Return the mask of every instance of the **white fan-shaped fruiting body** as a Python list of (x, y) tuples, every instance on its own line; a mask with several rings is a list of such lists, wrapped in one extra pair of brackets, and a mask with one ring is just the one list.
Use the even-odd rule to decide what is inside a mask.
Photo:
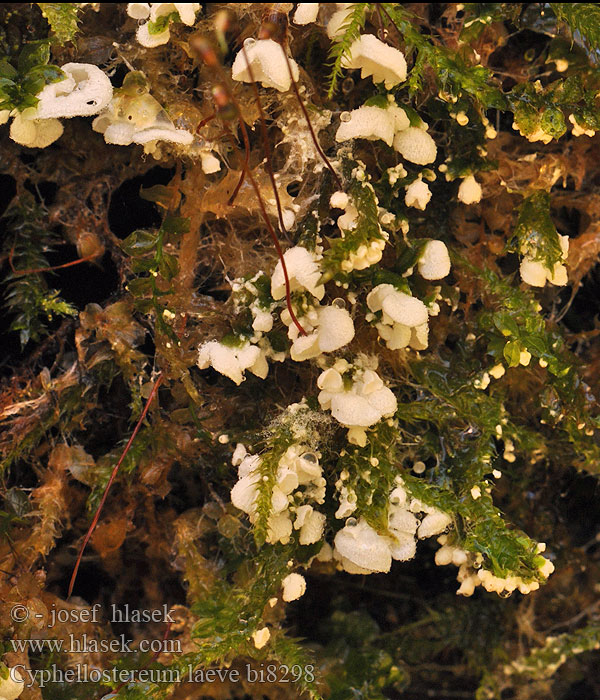
[[(275, 481), (271, 494), (271, 510), (268, 522), (267, 541), (273, 544), (277, 542), (285, 544), (289, 541), (294, 530), (299, 531), (298, 536), (299, 543), (303, 545), (313, 544), (322, 538), (325, 521), (325, 516), (314, 509), (313, 504), (323, 504), (325, 497), (325, 481), (317, 456), (304, 444), (293, 444), (283, 454), (278, 463)], [(236, 448), (234, 463), (238, 463), (238, 480), (231, 492), (231, 500), (233, 505), (247, 514), (251, 522), (256, 522), (259, 491), (261, 456), (242, 454), (242, 451)], [(299, 505), (299, 501), (305, 501)]]
[(194, 135), (186, 130), (176, 128), (158, 101), (149, 94), (147, 82), (142, 73), (132, 72), (124, 80), (123, 87), (115, 91), (113, 98), (103, 111), (93, 121), (92, 128), (103, 135), (106, 143), (125, 146), (134, 143), (144, 145), (145, 153), (156, 153), (158, 141), (163, 141), (185, 146), (193, 143)]
[(349, 523), (336, 534), (334, 542), (334, 557), (340, 560), (343, 568), (350, 573), (363, 573), (386, 572), (390, 570), (392, 560), (389, 539), (380, 535), (368, 524), (364, 518), (360, 518), (357, 523)]
[(481, 200), (482, 194), (482, 188), (473, 175), (470, 175), (463, 179), (459, 187), (458, 194), (458, 200), (468, 205), (470, 204), (477, 203)]
[(293, 21), (295, 24), (302, 25), (306, 25), (316, 21), (319, 11), (320, 3), (299, 3), (294, 14)]
[(336, 141), (341, 142), (351, 139), (360, 138), (370, 140), (383, 140), (388, 146), (392, 146), (396, 132), (409, 127), (409, 121), (404, 110), (394, 104), (386, 108), (376, 106), (364, 105), (350, 112), (349, 120), (341, 121), (336, 134)]
[[(535, 261), (533, 253), (525, 253), (520, 265), (520, 272), (523, 282), (531, 286), (540, 287), (544, 287), (547, 281), (556, 286), (565, 286), (568, 282), (568, 278), (566, 266), (562, 263), (558, 262), (554, 264), (553, 269), (549, 269), (540, 261)], [(568, 256), (569, 244), (569, 240), (568, 236), (559, 234), (559, 241), (562, 253), (562, 260), (565, 262)]]
[(282, 313), (282, 320), (289, 326), (288, 335), (293, 342), (290, 352), (291, 358), (296, 361), (302, 361), (316, 357), (322, 353), (331, 352), (348, 344), (353, 338), (355, 333), (353, 321), (348, 311), (334, 306), (315, 307), (306, 315), (300, 318), (300, 322), (308, 335), (299, 335), (299, 330), (291, 321), (291, 316), (286, 308)]
[[(457, 581), (461, 584), (457, 591), (457, 595), (471, 596), (477, 586), (482, 586), (487, 592), (494, 592), (500, 595), (510, 594), (516, 590), (525, 595), (538, 589), (541, 584), (536, 580), (524, 580), (519, 576), (509, 576), (505, 578), (494, 575), (493, 572), (483, 567), (484, 560), (482, 554), (469, 552), (454, 544), (450, 543), (447, 535), (443, 535), (438, 538), (438, 543), (442, 545), (435, 555), (435, 563), (440, 566), (452, 564), (458, 567)], [(538, 572), (541, 577), (546, 578), (554, 571), (554, 565), (550, 560), (538, 554), (539, 564)], [(545, 544), (539, 543), (537, 552), (541, 554), (545, 549)]]
[(352, 8), (355, 3), (336, 3), (337, 10), (332, 14), (328, 22), (326, 29), (328, 37), (333, 40), (344, 34), (344, 27), (347, 23), (352, 11)]
[(62, 69), (66, 76), (64, 80), (46, 85), (38, 95), (39, 102), (36, 108), (35, 119), (66, 118), (78, 116), (90, 116), (98, 113), (108, 105), (113, 95), (113, 88), (107, 75), (95, 65), (81, 63), (70, 63), (63, 65)]
[(199, 350), (197, 365), (201, 369), (205, 369), (210, 366), (239, 385), (245, 379), (243, 371), (247, 370), (264, 379), (268, 373), (268, 365), (263, 351), (258, 346), (247, 343), (239, 347), (228, 346), (215, 340), (203, 344)]
[(128, 3), (127, 8), (127, 13), (130, 18), (141, 20), (149, 18), (151, 9), (149, 3)]
[[(339, 566), (349, 573), (360, 574), (389, 571), (392, 560), (407, 561), (415, 556), (417, 540), (439, 534), (449, 528), (453, 522), (450, 515), (414, 499), (409, 499), (401, 477), (396, 477), (395, 484), (389, 496), (387, 533), (378, 533), (369, 525), (363, 517), (349, 519), (344, 528), (337, 533), (334, 542), (334, 558), (339, 562)], [(346, 487), (341, 487), (342, 496)]]
[(179, 21), (188, 26), (194, 26), (197, 12), (201, 9), (201, 3), (128, 3), (127, 12), (130, 17), (141, 20), (148, 19), (148, 21), (138, 27), (136, 34), (137, 41), (146, 48), (153, 48), (166, 44), (170, 39), (170, 30), (168, 21), (162, 29), (158, 29), (157, 22), (162, 17), (178, 12)]
[(237, 81), (246, 82), (252, 82), (252, 78), (267, 88), (274, 88), (281, 92), (285, 92), (290, 89), (291, 84), (290, 67), (294, 82), (299, 80), (299, 72), (297, 63), (291, 58), (286, 59), (282, 46), (272, 39), (263, 39), (259, 40), (249, 39), (244, 42), (244, 47), (237, 54), (232, 67), (232, 78)]
[(429, 280), (436, 280), (444, 278), (449, 274), (451, 267), (451, 263), (447, 247), (442, 241), (436, 240), (429, 240), (426, 244), (418, 260), (418, 271), (423, 278)]
[(395, 150), (399, 152), (406, 160), (419, 165), (425, 165), (435, 161), (437, 154), (437, 147), (432, 137), (423, 129), (416, 127), (410, 127), (397, 133), (394, 139), (393, 145)]
[(577, 137), (584, 135), (592, 137), (596, 134), (596, 130), (588, 127), (584, 124), (578, 122), (577, 117), (573, 114), (569, 114), (569, 120), (572, 125), (572, 136)]
[(264, 627), (259, 629), (252, 633), (252, 639), (256, 649), (260, 649), (264, 647), (268, 642), (271, 636), (270, 631), (268, 627)]
[(291, 573), (283, 579), (282, 584), (283, 591), (282, 592), (282, 597), (284, 601), (289, 602), (299, 599), (306, 591), (306, 582), (303, 576), (297, 573)]
[(16, 113), (11, 124), (9, 133), (12, 140), (21, 145), (33, 148), (44, 148), (50, 145), (60, 138), (64, 131), (62, 124), (58, 119), (45, 119), (41, 120), (26, 117), (27, 110), (23, 113)]
[(336, 368), (330, 368), (322, 373), (317, 382), (320, 391), (318, 399), (322, 409), (331, 410), (332, 416), (341, 424), (349, 428), (348, 437), (350, 443), (364, 446), (366, 442), (366, 428), (373, 426), (383, 418), (391, 416), (397, 411), (397, 400), (393, 393), (383, 382), (373, 369), (357, 369), (352, 379), (352, 383), (349, 387), (345, 385), (342, 375)]
[(405, 58), (401, 51), (384, 43), (372, 34), (364, 34), (351, 45), (348, 55), (342, 61), (342, 67), (349, 69), (361, 69), (361, 79), (371, 76), (375, 84), (383, 82), (388, 91), (406, 79), (407, 71), (407, 66)]
[(150, 30), (149, 23), (144, 23), (138, 27), (136, 34), (136, 38), (139, 44), (147, 48), (155, 48), (167, 44), (170, 39), (170, 30), (168, 25), (159, 32), (151, 32)]
[(10, 136), (16, 142), (22, 145), (37, 148), (44, 148), (56, 141), (63, 134), (63, 127), (58, 118), (70, 118), (78, 116), (90, 116), (98, 113), (109, 104), (113, 91), (109, 78), (97, 66), (81, 63), (69, 63), (61, 67), (66, 77), (62, 80), (47, 85), (37, 94), (38, 102), (36, 107), (29, 108), (21, 112), (13, 111), (14, 118), (10, 130)]
[[(297, 246), (285, 252), (284, 257), (290, 285), (290, 291), (306, 290), (319, 300), (323, 298), (325, 292), (323, 284), (319, 284), (321, 274), (317, 256), (303, 247)], [(283, 268), (279, 260), (274, 270), (271, 280), (271, 295), (275, 300), (284, 299), (286, 292)]]
[(382, 284), (374, 288), (367, 296), (367, 305), (374, 314), (381, 311), (381, 316), (375, 325), (381, 338), (386, 341), (387, 347), (392, 350), (401, 349), (409, 346), (417, 350), (426, 349), (428, 341), (428, 310), (424, 303), (416, 298), (399, 291), (391, 284)]
[(406, 206), (416, 208), (424, 211), (431, 198), (432, 194), (427, 184), (421, 179), (419, 178), (414, 181), (406, 188), (405, 201)]

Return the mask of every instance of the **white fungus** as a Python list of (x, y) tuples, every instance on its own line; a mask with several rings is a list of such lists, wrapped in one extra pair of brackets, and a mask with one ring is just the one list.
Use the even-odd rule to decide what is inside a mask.
[(405, 200), (406, 206), (424, 210), (431, 199), (432, 194), (427, 184), (420, 178), (411, 183), (406, 189)]
[(432, 137), (423, 129), (415, 127), (410, 127), (397, 133), (394, 139), (393, 145), (395, 150), (399, 152), (406, 160), (419, 165), (425, 165), (435, 161), (437, 154), (437, 147)]
[(423, 302), (416, 298), (399, 291), (391, 284), (382, 284), (374, 288), (367, 297), (367, 305), (372, 312), (382, 312), (380, 320), (375, 324), (381, 338), (385, 341), (388, 348), (392, 350), (401, 349), (409, 346), (416, 350), (425, 350), (428, 345), (428, 313), (427, 308)]
[(476, 180), (472, 174), (463, 179), (459, 187), (458, 194), (458, 200), (468, 205), (470, 204), (477, 203), (481, 200), (482, 194), (482, 189), (480, 184)]
[(373, 426), (383, 418), (392, 416), (397, 411), (397, 401), (395, 396), (389, 388), (385, 386), (378, 374), (373, 369), (358, 369), (354, 374), (351, 386), (345, 387), (341, 373), (336, 368), (330, 368), (321, 374), (317, 381), (317, 385), (321, 390), (318, 396), (319, 403), (324, 410), (330, 409), (333, 417), (341, 424), (349, 428), (348, 438), (350, 443), (364, 446), (366, 442), (366, 428)]
[(150, 15), (150, 3), (128, 3), (127, 8), (127, 13), (130, 18), (141, 20), (148, 19)]
[(65, 74), (65, 79), (47, 85), (37, 94), (38, 104), (21, 112), (15, 110), (11, 113), (14, 117), (10, 130), (10, 137), (21, 145), (37, 148), (44, 148), (56, 141), (63, 134), (63, 127), (58, 118), (71, 118), (77, 116), (88, 116), (96, 114), (106, 107), (112, 98), (113, 90), (109, 78), (97, 67), (91, 64), (69, 63), (61, 67)]
[(232, 78), (237, 81), (252, 82), (252, 77), (264, 87), (269, 88), (274, 88), (281, 92), (289, 91), (291, 84), (291, 80), (288, 62), (295, 82), (299, 80), (299, 72), (297, 63), (291, 58), (286, 59), (282, 46), (272, 39), (263, 39), (259, 40), (249, 39), (244, 44), (244, 48), (237, 53), (232, 68)]
[(334, 557), (340, 558), (343, 568), (350, 573), (354, 573), (353, 569), (359, 568), (359, 573), (389, 572), (392, 560), (389, 539), (380, 535), (362, 518), (355, 524), (348, 524), (337, 533), (334, 540)]
[[(141, 73), (131, 72), (124, 80), (123, 87), (116, 91), (111, 101), (92, 123), (93, 130), (102, 134), (106, 143), (124, 146), (134, 143), (144, 145), (145, 153), (154, 153), (160, 140), (182, 145), (190, 145), (194, 139), (194, 135), (186, 130), (176, 128), (158, 101), (149, 94), (146, 78)], [(137, 88), (135, 97), (131, 96), (132, 87)]]
[(427, 308), (423, 302), (418, 299), (398, 290), (392, 284), (382, 284), (375, 287), (367, 296), (367, 304), (371, 311), (377, 311), (382, 310), (384, 314), (391, 320), (409, 327), (418, 326), (428, 321), (428, 313)]
[(444, 278), (449, 274), (451, 267), (450, 259), (446, 245), (442, 241), (436, 240), (431, 240), (426, 243), (418, 261), (418, 271), (423, 278), (429, 280), (436, 280)]
[(295, 24), (302, 25), (306, 25), (316, 21), (319, 11), (320, 3), (299, 3), (294, 14), (293, 21)]
[(238, 385), (245, 379), (243, 371), (248, 370), (263, 379), (268, 375), (268, 366), (264, 354), (259, 347), (247, 343), (239, 347), (232, 347), (216, 341), (210, 341), (200, 346), (197, 364), (200, 369), (205, 369), (211, 366), (217, 371), (232, 380)]
[(401, 51), (384, 43), (372, 34), (364, 34), (351, 45), (348, 56), (342, 60), (342, 67), (349, 69), (361, 69), (361, 79), (371, 76), (375, 84), (383, 82), (388, 91), (406, 79), (407, 67), (405, 58)]
[[(547, 281), (556, 286), (565, 286), (568, 282), (568, 278), (566, 266), (560, 262), (555, 263), (552, 271), (548, 268), (540, 261), (535, 260), (535, 256), (534, 252), (526, 252), (520, 264), (520, 270), (521, 278), (527, 285), (538, 287), (544, 287)], [(569, 238), (559, 234), (559, 241), (562, 253), (562, 260), (565, 262), (568, 256), (569, 244)]]
[(9, 133), (12, 140), (21, 145), (33, 148), (44, 148), (55, 142), (62, 135), (64, 130), (61, 122), (57, 119), (46, 119), (40, 120), (33, 118), (27, 118), (25, 109), (24, 113), (16, 113), (11, 124)]
[[(300, 321), (307, 333), (305, 336), (300, 335), (296, 326), (289, 323), (291, 319), (286, 308), (281, 317), (289, 324), (288, 336), (294, 340), (290, 352), (291, 358), (297, 362), (316, 357), (322, 353), (334, 351), (348, 344), (353, 338), (355, 333), (353, 321), (348, 311), (334, 306), (327, 306), (317, 308), (314, 324), (310, 324), (310, 316), (301, 318)], [(312, 327), (312, 332), (308, 332)]]
[(355, 3), (335, 3), (337, 10), (331, 16), (327, 25), (326, 29), (328, 37), (333, 40), (339, 38), (344, 32), (344, 27), (347, 23), (353, 7)]
[(364, 105), (350, 112), (350, 119), (341, 122), (336, 134), (336, 141), (341, 142), (356, 138), (363, 138), (369, 140), (383, 140), (388, 146), (392, 146), (395, 133), (410, 126), (404, 109), (392, 104), (386, 108), (376, 106)]
[(271, 636), (270, 631), (268, 627), (263, 627), (253, 632), (252, 637), (253, 642), (256, 649), (260, 649), (264, 647), (268, 642)]
[(149, 21), (139, 26), (136, 33), (137, 41), (146, 48), (153, 48), (166, 44), (170, 39), (170, 31), (168, 22), (162, 30), (158, 32), (154, 24), (162, 17), (177, 12), (181, 22), (188, 26), (194, 26), (196, 15), (201, 7), (201, 3), (149, 3), (129, 3), (127, 10), (129, 16), (138, 19), (148, 19)]
[(282, 584), (283, 591), (282, 593), (282, 597), (285, 602), (290, 602), (298, 599), (306, 592), (306, 582), (303, 576), (297, 573), (291, 573), (283, 579)]
[[(284, 258), (290, 284), (290, 291), (306, 290), (319, 300), (323, 298), (325, 290), (323, 285), (319, 283), (321, 272), (315, 255), (303, 247), (297, 246), (285, 251)], [(276, 300), (284, 298), (286, 293), (283, 268), (279, 260), (271, 278), (271, 296)]]
[(68, 118), (78, 116), (90, 116), (98, 113), (108, 105), (112, 97), (113, 91), (111, 83), (107, 75), (95, 65), (81, 63), (69, 63), (62, 66), (66, 79), (46, 85), (38, 95), (39, 102), (35, 110), (35, 119)]

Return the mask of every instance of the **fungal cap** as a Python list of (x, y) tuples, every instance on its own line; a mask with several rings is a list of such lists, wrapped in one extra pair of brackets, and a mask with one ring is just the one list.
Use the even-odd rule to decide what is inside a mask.
[(306, 25), (315, 22), (317, 18), (320, 4), (318, 3), (299, 3), (293, 17), (293, 23), (300, 25)]
[[(25, 686), (25, 682), (21, 676), (21, 672), (16, 669), (18, 668), (10, 668), (8, 678), (4, 679), (0, 678), (0, 700), (16, 700), (21, 694)], [(20, 680), (15, 680), (21, 678)]]
[(431, 198), (432, 194), (427, 184), (420, 178), (411, 183), (406, 189), (405, 200), (406, 206), (413, 207), (424, 211)]
[(390, 570), (392, 557), (388, 538), (382, 537), (361, 517), (357, 524), (352, 526), (347, 525), (336, 534), (334, 542), (335, 548), (340, 555), (356, 566), (371, 572), (386, 572)]
[(354, 338), (355, 332), (353, 321), (349, 313), (346, 309), (341, 309), (334, 306), (325, 306), (318, 309), (319, 322), (318, 343), (321, 352), (330, 352), (338, 349), (348, 344)]
[(342, 61), (342, 67), (349, 69), (361, 69), (361, 78), (372, 76), (374, 84), (385, 82), (385, 88), (389, 90), (405, 80), (407, 73), (407, 66), (405, 58), (401, 51), (384, 43), (372, 34), (364, 34), (351, 45), (348, 57)]
[(423, 129), (415, 127), (410, 127), (396, 133), (393, 144), (394, 149), (400, 153), (406, 160), (419, 165), (423, 165), (431, 163), (435, 161), (437, 154), (437, 147), (432, 137)]
[(268, 627), (264, 627), (257, 630), (252, 634), (252, 639), (256, 648), (259, 649), (263, 648), (268, 642), (271, 636), (270, 631)]
[(137, 41), (146, 48), (154, 48), (168, 43), (170, 38), (170, 30), (168, 24), (161, 33), (150, 33), (148, 23), (146, 23), (139, 26), (136, 32)]
[(482, 194), (482, 188), (473, 175), (470, 175), (463, 179), (459, 187), (458, 194), (458, 200), (468, 205), (470, 204), (477, 203), (481, 200)]
[(44, 148), (55, 142), (62, 135), (64, 130), (62, 125), (58, 119), (43, 119), (29, 118), (25, 115), (29, 110), (24, 111), (26, 112), (17, 113), (14, 117), (10, 127), (10, 138), (17, 143), (21, 145), (33, 148)]
[[(297, 246), (288, 250), (284, 255), (291, 291), (305, 289), (318, 299), (322, 299), (325, 291), (323, 285), (319, 283), (321, 273), (318, 265), (312, 254), (305, 248)], [(274, 300), (285, 298), (285, 282), (281, 260), (276, 266), (271, 279), (271, 294)]]
[(418, 268), (419, 272), (424, 279), (431, 280), (436, 280), (444, 278), (449, 274), (451, 267), (450, 259), (446, 245), (442, 241), (436, 240), (431, 240), (426, 243), (418, 262)]
[(428, 318), (428, 313), (427, 308), (421, 300), (399, 291), (390, 285), (392, 289), (382, 300), (382, 309), (385, 314), (394, 321), (409, 327), (419, 326), (427, 322)]
[(283, 591), (282, 594), (283, 601), (290, 602), (298, 599), (306, 592), (306, 582), (303, 576), (297, 573), (291, 573), (283, 579), (282, 584)]
[(331, 412), (333, 417), (341, 424), (348, 427), (370, 427), (379, 421), (382, 416), (380, 411), (368, 401), (366, 397), (361, 396), (348, 392), (343, 392), (334, 395), (331, 399)]
[(62, 69), (66, 76), (63, 80), (46, 85), (38, 95), (39, 102), (35, 109), (35, 118), (39, 119), (60, 118), (69, 118), (77, 116), (90, 116), (96, 114), (102, 110), (109, 104), (113, 94), (113, 90), (110, 80), (106, 74), (95, 65), (82, 63), (69, 63), (64, 65)]
[(336, 134), (336, 141), (341, 142), (351, 139), (360, 138), (371, 140), (383, 140), (388, 146), (392, 146), (395, 130), (395, 123), (394, 116), (390, 110), (374, 106), (364, 105), (350, 112), (350, 120), (341, 122)]
[(150, 18), (150, 13), (151, 9), (149, 3), (127, 3), (127, 13), (130, 18), (141, 20)]
[[(255, 80), (267, 88), (274, 88), (281, 92), (285, 92), (290, 89), (291, 83), (290, 73), (282, 46), (271, 39), (262, 39), (254, 42), (246, 42), (243, 49), (238, 52), (232, 67), (232, 79), (237, 81), (252, 82), (251, 71)], [(290, 57), (289, 62), (294, 81), (298, 81), (299, 77), (298, 64)]]

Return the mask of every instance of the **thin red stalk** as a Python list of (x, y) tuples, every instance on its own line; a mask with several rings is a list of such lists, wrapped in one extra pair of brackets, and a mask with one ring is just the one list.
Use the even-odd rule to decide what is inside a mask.
[(131, 447), (136, 436), (139, 431), (153, 400), (164, 377), (161, 372), (155, 381), (150, 394), (147, 400), (141, 415), (117, 463), (113, 469), (94, 517), (81, 545), (69, 585), (67, 598), (71, 596), (83, 554), (88, 543), (99, 520), (101, 512), (106, 501), (110, 489), (115, 479), (120, 467)]
[(382, 11), (388, 19), (394, 28), (398, 35), (399, 39), (401, 39), (402, 35), (399, 29), (394, 20), (386, 9), (381, 3), (374, 3), (378, 11)]
[[(294, 312), (291, 299), (291, 291), (287, 267), (281, 247), (274, 229), (271, 223), (258, 186), (253, 176), (248, 162), (244, 162), (244, 169), (255, 191), (263, 217), (276, 249), (282, 268), (285, 282), (286, 296), (286, 304), (291, 318), (301, 335), (306, 336), (306, 332), (298, 320)], [(194, 46), (208, 66), (213, 68), (220, 74), (225, 92), (236, 111), (245, 146), (247, 157), (250, 152), (250, 144), (241, 109), (234, 95), (228, 86), (226, 74), (219, 62), (213, 49), (203, 39), (195, 42)]]
[[(281, 264), (284, 277), (286, 293), (286, 305), (291, 318), (301, 335), (306, 336), (306, 332), (298, 320), (293, 309), (291, 298), (291, 291), (287, 268), (282, 250), (275, 231), (271, 223), (260, 191), (249, 167), (247, 174), (258, 200), (262, 215), (275, 247)], [(249, 141), (247, 131), (240, 114), (239, 122), (243, 137), (244, 142), (249, 146)]]
[(93, 254), (77, 260), (54, 266), (34, 269), (18, 270), (13, 266), (14, 249), (11, 249), (9, 256), (9, 264), (13, 273), (18, 276), (21, 276), (29, 274), (34, 274), (66, 268), (85, 262), (89, 261), (97, 257), (97, 254)]
[(202, 128), (211, 121), (217, 116), (216, 112), (200, 121), (196, 130), (197, 134), (200, 130)]
[(246, 152), (246, 155), (241, 174), (237, 184), (233, 192), (228, 201), (228, 206), (232, 206), (236, 199), (240, 189), (245, 179), (246, 173), (246, 167), (248, 163), (249, 159), (249, 152)]
[(259, 118), (261, 129), (261, 133), (266, 160), (266, 169), (270, 179), (276, 202), (279, 222), (281, 230), (287, 237), (288, 235), (283, 219), (283, 214), (280, 199), (273, 172), (271, 154), (266, 125), (266, 118), (262, 106), (258, 89), (250, 62), (248, 58), (245, 46), (242, 43), (242, 50), (247, 67), (255, 97), (255, 101), (259, 111)]
[(315, 147), (323, 161), (332, 174), (339, 189), (343, 189), (342, 183), (322, 149), (318, 141), (312, 126), (308, 112), (301, 97), (296, 81), (294, 79), (291, 65), (284, 46), (280, 44), (286, 63), (294, 92), (306, 121), (313, 142)]

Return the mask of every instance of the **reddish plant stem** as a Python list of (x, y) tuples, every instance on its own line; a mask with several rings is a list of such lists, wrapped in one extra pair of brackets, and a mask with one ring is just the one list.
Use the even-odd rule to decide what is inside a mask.
[(336, 183), (339, 190), (343, 190), (343, 186), (339, 177), (333, 168), (322, 149), (312, 126), (308, 112), (301, 97), (298, 86), (293, 76), (292, 68), (283, 44), (280, 44), (286, 63), (293, 90), (295, 94), (302, 112), (306, 121), (312, 140), (317, 151), (328, 169), (331, 173)]
[(257, 107), (259, 112), (259, 120), (261, 129), (261, 133), (266, 162), (266, 169), (270, 179), (276, 202), (279, 223), (281, 231), (288, 237), (288, 233), (283, 220), (283, 215), (281, 203), (273, 171), (272, 165), (271, 150), (269, 144), (266, 123), (266, 117), (262, 105), (258, 88), (254, 76), (252, 67), (248, 58), (245, 46), (242, 44), (242, 51), (245, 59), (253, 90)]
[(141, 415), (117, 463), (113, 469), (99, 505), (97, 509), (91, 524), (85, 536), (79, 551), (74, 569), (70, 581), (68, 590), (67, 599), (71, 596), (84, 552), (87, 545), (99, 520), (101, 512), (107, 499), (109, 491), (116, 477), (120, 467), (131, 447), (136, 436), (139, 431), (154, 398), (163, 379), (162, 373), (159, 374), (154, 383)]
[(247, 159), (244, 164), (244, 171), (249, 179), (256, 195), (262, 215), (277, 252), (282, 268), (285, 284), (287, 309), (293, 322), (302, 336), (307, 336), (306, 332), (298, 320), (293, 309), (291, 298), (291, 290), (287, 268), (283, 253), (275, 231), (270, 221), (266, 208), (256, 181), (253, 176), (248, 160), (250, 152), (250, 142), (240, 106), (233, 93), (228, 87), (227, 76), (219, 62), (213, 49), (203, 40), (195, 41), (194, 46), (208, 66), (215, 69), (221, 75), (222, 86), (230, 102), (234, 106), (245, 146)]
[(10, 250), (9, 259), (9, 264), (13, 273), (17, 276), (22, 276), (30, 274), (36, 274), (70, 267), (81, 263), (90, 261), (97, 257), (97, 254), (92, 254), (74, 261), (54, 266), (33, 269), (17, 270), (14, 266), (13, 262), (14, 252), (14, 248)]
[[(298, 320), (293, 309), (291, 298), (291, 291), (288, 273), (282, 250), (275, 231), (271, 223), (261, 194), (255, 179), (249, 167), (247, 168), (247, 175), (255, 192), (262, 215), (275, 247), (281, 264), (284, 277), (286, 296), (286, 303), (288, 311), (293, 322), (301, 335), (306, 336), (306, 332)], [(243, 137), (244, 142), (249, 146), (249, 141), (247, 131), (240, 115), (239, 122)]]

